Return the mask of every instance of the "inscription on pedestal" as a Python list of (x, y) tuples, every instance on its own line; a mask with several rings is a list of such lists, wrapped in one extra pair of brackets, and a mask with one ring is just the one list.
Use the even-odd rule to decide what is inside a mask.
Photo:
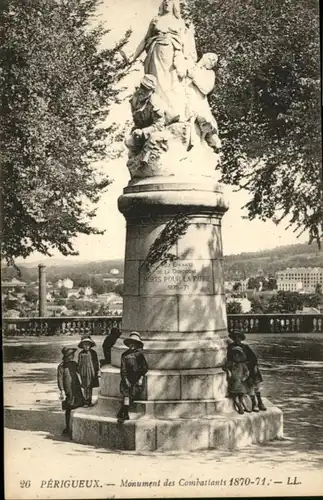
[(140, 281), (141, 293), (149, 294), (163, 294), (170, 295), (178, 293), (183, 294), (213, 294), (213, 285), (212, 260), (177, 260), (175, 261), (161, 265), (157, 268), (149, 273), (145, 273), (141, 269), (140, 276)]

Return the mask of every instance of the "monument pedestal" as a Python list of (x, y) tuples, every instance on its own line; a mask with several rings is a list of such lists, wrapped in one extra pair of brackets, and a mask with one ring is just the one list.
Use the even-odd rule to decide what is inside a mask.
[[(227, 394), (226, 375), (221, 368), (225, 359), (227, 343), (227, 327), (224, 288), (221, 219), (227, 208), (220, 186), (210, 177), (199, 177), (182, 180), (172, 176), (161, 178), (151, 178), (129, 183), (119, 201), (119, 208), (127, 220), (122, 335), (112, 350), (111, 365), (103, 367), (98, 404), (89, 409), (78, 409), (73, 412), (72, 427), (73, 439), (80, 443), (92, 444), (115, 449), (144, 451), (165, 450), (193, 450), (222, 447), (233, 448), (273, 439), (282, 436), (282, 412), (267, 401), (268, 411), (241, 415), (236, 413)], [(144, 344), (144, 351), (149, 367), (141, 400), (133, 403), (129, 421), (119, 425), (115, 419), (122, 400), (119, 389), (120, 377), (119, 369), (122, 352), (126, 349), (122, 340), (135, 330), (139, 332)], [(180, 214), (184, 215), (187, 229), (167, 251), (175, 256), (175, 260), (163, 264), (157, 263), (150, 269), (144, 264), (151, 246), (169, 222)]]

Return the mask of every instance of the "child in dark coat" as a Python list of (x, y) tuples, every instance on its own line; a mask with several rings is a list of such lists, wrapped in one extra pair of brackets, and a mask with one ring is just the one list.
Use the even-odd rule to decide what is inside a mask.
[(249, 371), (246, 364), (246, 357), (243, 350), (240, 346), (234, 346), (231, 351), (230, 360), (226, 362), (225, 370), (228, 376), (228, 387), (230, 396), (233, 398), (235, 408), (239, 414), (243, 414), (244, 412), (249, 410), (244, 403), (244, 398), (248, 391), (248, 387), (246, 382), (249, 376)]
[(129, 407), (132, 401), (140, 395), (143, 387), (144, 377), (148, 371), (148, 365), (142, 350), (143, 348), (143, 343), (138, 332), (132, 332), (129, 337), (124, 340), (124, 343), (129, 349), (122, 354), (120, 374), (121, 375), (120, 390), (121, 393), (124, 397), (123, 404), (117, 415), (118, 422), (122, 424), (125, 420), (129, 420)]
[(99, 364), (98, 357), (96, 351), (92, 348), (95, 346), (95, 342), (91, 338), (90, 336), (83, 336), (78, 346), (81, 350), (78, 357), (78, 370), (81, 378), (83, 391), (84, 391), (85, 406), (93, 406), (92, 401), (92, 393), (94, 387), (99, 387)]
[(76, 348), (72, 348), (64, 347), (62, 350), (63, 358), (57, 369), (57, 382), (60, 393), (60, 398), (62, 401), (62, 409), (65, 410), (65, 419), (66, 425), (63, 434), (70, 434), (70, 422), (71, 410), (84, 405), (84, 400), (78, 373), (77, 372), (77, 364), (74, 359)]
[(242, 341), (246, 338), (244, 333), (239, 330), (241, 329), (234, 329), (232, 333), (228, 336), (234, 341), (227, 347), (227, 360), (230, 362), (233, 356), (232, 352), (237, 345), (242, 348), (246, 358), (246, 364), (249, 372), (249, 376), (246, 382), (248, 387), (248, 393), (251, 399), (253, 412), (266, 411), (266, 408), (262, 400), (260, 390), (260, 386), (263, 380), (258, 364), (258, 360), (256, 355), (249, 345), (242, 343)]

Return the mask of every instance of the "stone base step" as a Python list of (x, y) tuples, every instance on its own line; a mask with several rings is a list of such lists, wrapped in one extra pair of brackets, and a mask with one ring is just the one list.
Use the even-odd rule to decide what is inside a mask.
[(242, 415), (232, 413), (224, 415), (208, 416), (201, 418), (162, 420), (135, 413), (130, 413), (130, 420), (120, 425), (115, 418), (106, 416), (97, 406), (87, 409), (77, 409), (72, 412), (72, 437), (75, 442), (93, 445), (109, 449), (128, 450), (144, 452), (157, 451), (170, 451), (174, 450), (183, 451), (222, 448), (231, 449), (240, 448), (255, 443), (260, 443), (283, 437), (283, 415), (281, 411), (267, 400), (264, 400), (268, 411), (256, 413), (246, 413)]
[[(210, 369), (170, 370), (149, 370), (145, 378), (142, 399), (147, 400), (195, 400), (199, 401), (202, 398), (220, 400), (226, 396), (227, 390), (226, 373), (220, 368), (214, 368)], [(101, 369), (100, 392), (101, 396), (116, 397), (120, 397), (120, 369), (110, 365), (104, 365)]]
[[(230, 398), (223, 398), (222, 400), (206, 399), (197, 401), (195, 400), (172, 400), (156, 401), (152, 400), (140, 401), (135, 401), (132, 405), (131, 409), (135, 412), (152, 418), (161, 419), (174, 419), (179, 418), (183, 419), (202, 418), (206, 416), (213, 416), (217, 414), (229, 413), (234, 411), (233, 403)], [(99, 395), (97, 406), (99, 413), (114, 417), (119, 410), (122, 403), (122, 398), (118, 398)]]

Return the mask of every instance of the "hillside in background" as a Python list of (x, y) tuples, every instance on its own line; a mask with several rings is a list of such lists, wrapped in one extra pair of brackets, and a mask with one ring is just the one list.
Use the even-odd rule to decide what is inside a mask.
[[(94, 262), (63, 263), (52, 265), (50, 259), (42, 259), (42, 263), (46, 264), (46, 272), (47, 280), (53, 282), (59, 279), (68, 277), (73, 280), (75, 277), (86, 276), (96, 276), (109, 277), (111, 270), (116, 269), (119, 271), (118, 277), (123, 277), (123, 259), (118, 259)], [(26, 267), (22, 265), (18, 267), (22, 273), (20, 279), (24, 281), (36, 281), (38, 278), (38, 266), (36, 265)], [(2, 267), (2, 280), (6, 279), (10, 279), (17, 276), (17, 271), (12, 268)]]
[(284, 246), (269, 250), (225, 256), (224, 260), (225, 264), (225, 275), (226, 279), (231, 279), (247, 277), (254, 275), (264, 274), (266, 275), (273, 274), (288, 267), (323, 267), (323, 250), (320, 251), (316, 245), (300, 244)]
[[(323, 267), (323, 251), (319, 251), (316, 245), (300, 244), (279, 247), (270, 250), (224, 256), (225, 267), (225, 279), (229, 280), (234, 279), (241, 279), (255, 275), (264, 274), (273, 274), (288, 267)], [(56, 261), (55, 265), (50, 259), (43, 259), (42, 262), (46, 265), (47, 281), (54, 281), (60, 278), (68, 277), (72, 279), (76, 276), (94, 276), (99, 275), (103, 277), (108, 277), (112, 269), (118, 269), (120, 277), (123, 277), (123, 259), (118, 259), (101, 261), (69, 263), (62, 260)], [(33, 264), (28, 266), (22, 265), (20, 267), (22, 280), (31, 281), (37, 281), (38, 273), (37, 265)], [(2, 280), (6, 279), (10, 279), (17, 276), (17, 271), (12, 268), (2, 267)]]

